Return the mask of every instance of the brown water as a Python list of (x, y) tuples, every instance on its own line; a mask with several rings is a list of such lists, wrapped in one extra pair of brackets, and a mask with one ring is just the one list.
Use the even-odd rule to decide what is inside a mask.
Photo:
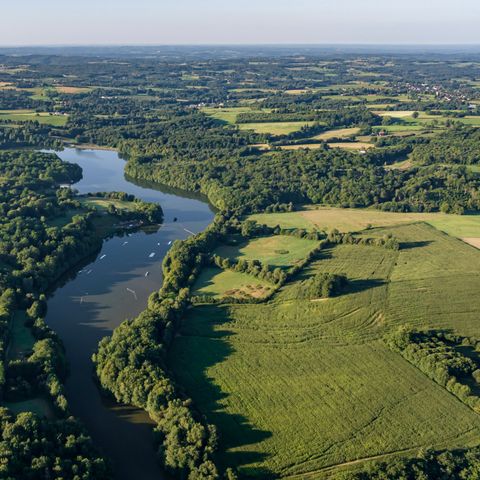
[(204, 229), (213, 219), (214, 214), (206, 201), (169, 190), (164, 190), (148, 184), (133, 183), (124, 177), (124, 161), (113, 151), (67, 149), (57, 154), (64, 160), (80, 165), (83, 170), (83, 179), (74, 186), (80, 193), (104, 191), (125, 191), (147, 201), (160, 203), (164, 211), (165, 222), (156, 233), (139, 232), (105, 241), (100, 253), (75, 271), (67, 275), (48, 301), (47, 323), (59, 334), (65, 346), (70, 367), (70, 374), (66, 383), (67, 398), (73, 414), (81, 419), (88, 429), (96, 444), (113, 463), (115, 480), (152, 480), (164, 477), (156, 462), (152, 439), (152, 424), (145, 413), (131, 407), (112, 404), (101, 396), (93, 379), (91, 356), (96, 350), (99, 340), (107, 335), (125, 319), (135, 317), (145, 308), (149, 294), (160, 288), (162, 279), (161, 263), (172, 241), (185, 238)]

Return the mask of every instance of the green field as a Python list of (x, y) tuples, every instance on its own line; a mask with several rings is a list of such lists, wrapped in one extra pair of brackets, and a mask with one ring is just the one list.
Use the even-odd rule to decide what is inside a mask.
[(370, 225), (375, 227), (396, 225), (404, 223), (425, 222), (454, 237), (461, 238), (470, 238), (480, 237), (480, 215), (458, 215), (438, 213), (401, 213), (385, 212), (373, 209), (347, 209), (323, 207), (307, 207), (306, 209), (294, 212), (267, 214), (258, 214), (248, 217), (262, 224), (266, 224), (273, 227), (279, 225), (288, 228), (304, 228), (309, 229), (316, 228), (329, 230), (335, 228), (343, 232), (358, 231), (365, 229)]
[(308, 253), (315, 248), (318, 242), (294, 237), (292, 236), (277, 235), (269, 237), (264, 237), (256, 238), (249, 242), (238, 246), (229, 246), (225, 245), (216, 249), (214, 253), (225, 258), (250, 260), (255, 259), (274, 267), (280, 266), (283, 267), (292, 265), (307, 256)]
[(87, 206), (92, 207), (100, 211), (106, 211), (110, 205), (114, 206), (119, 210), (134, 210), (134, 203), (117, 199), (104, 198), (94, 197), (84, 197), (79, 199), (81, 203)]
[(303, 121), (296, 121), (292, 122), (275, 122), (253, 123), (243, 123), (238, 125), (241, 130), (252, 130), (260, 134), (283, 135), (287, 135), (294, 132), (299, 131), (302, 127), (311, 125), (315, 122)]
[(0, 122), (7, 120), (17, 122), (36, 121), (42, 124), (47, 124), (55, 126), (63, 126), (67, 123), (68, 117), (67, 115), (55, 115), (51, 113), (43, 112), (37, 113), (32, 110), (0, 110)]
[(22, 357), (32, 349), (35, 342), (35, 339), (32, 334), (31, 329), (26, 326), (25, 323), (27, 319), (26, 315), (24, 311), (16, 311), (11, 322), (10, 333), (10, 338), (8, 350), (8, 359), (14, 359)]
[(268, 112), (268, 110), (263, 110), (253, 109), (250, 107), (234, 107), (222, 108), (206, 107), (201, 110), (206, 114), (220, 120), (224, 121), (228, 123), (235, 124), (237, 120), (237, 115), (244, 113), (260, 113), (263, 111)]
[(42, 397), (39, 397), (31, 399), (17, 402), (4, 402), (4, 406), (8, 408), (16, 415), (23, 412), (32, 412), (39, 416), (44, 416), (50, 419), (54, 419), (55, 417), (54, 411), (50, 400)]
[(351, 136), (357, 134), (360, 130), (360, 128), (346, 128), (342, 129), (338, 129), (325, 131), (318, 135), (312, 138), (327, 141), (333, 138), (342, 138)]
[[(269, 303), (253, 305), (198, 306), (189, 310), (168, 358), (176, 377), (208, 419), (219, 427), (225, 449), (221, 451), (221, 463), (239, 467), (241, 473), (262, 477), (269, 475), (287, 477), (309, 473), (312, 478), (323, 478), (333, 471), (394, 455), (415, 456), (419, 449), (464, 447), (479, 444), (480, 417), (464, 404), (387, 347), (382, 340), (385, 333), (405, 323), (422, 328), (448, 328), (465, 335), (480, 335), (478, 316), (480, 309), (480, 253), (469, 246), (425, 224), (402, 225), (388, 228), (403, 244), (399, 252), (376, 247), (341, 245), (329, 249), (294, 282), (285, 286)], [(297, 300), (292, 292), (301, 279), (318, 272), (345, 273), (351, 281), (346, 293), (337, 297), (319, 301)]]
[(207, 295), (216, 298), (220, 298), (226, 296), (242, 297), (247, 296), (258, 298), (264, 297), (274, 287), (269, 283), (244, 273), (228, 270), (224, 270), (214, 267), (209, 267), (202, 270), (193, 287), (192, 295)]

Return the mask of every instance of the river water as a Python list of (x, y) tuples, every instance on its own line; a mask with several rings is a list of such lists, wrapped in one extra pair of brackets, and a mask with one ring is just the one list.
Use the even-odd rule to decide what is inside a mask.
[(83, 169), (83, 179), (74, 186), (80, 193), (107, 191), (124, 191), (146, 201), (160, 203), (164, 212), (164, 223), (156, 233), (137, 232), (129, 236), (115, 237), (104, 241), (101, 252), (65, 277), (48, 301), (47, 324), (57, 332), (65, 345), (70, 371), (66, 384), (67, 397), (72, 413), (83, 421), (96, 444), (112, 462), (116, 480), (158, 480), (164, 476), (157, 465), (152, 440), (152, 425), (146, 413), (130, 407), (113, 404), (101, 397), (92, 375), (91, 355), (95, 352), (100, 339), (110, 334), (123, 320), (137, 316), (146, 306), (149, 294), (160, 288), (162, 280), (161, 263), (172, 242), (204, 230), (213, 219), (214, 213), (205, 200), (170, 190), (163, 190), (157, 186), (129, 181), (124, 176), (124, 161), (114, 151), (65, 149), (57, 154), (62, 160), (78, 164)]

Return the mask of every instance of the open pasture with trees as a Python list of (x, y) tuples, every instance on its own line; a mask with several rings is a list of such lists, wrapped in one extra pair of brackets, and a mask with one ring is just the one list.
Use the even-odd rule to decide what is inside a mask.
[(212, 268), (204, 268), (197, 279), (192, 290), (192, 296), (210, 296), (214, 298), (232, 297), (237, 298), (246, 298), (250, 297), (257, 298), (262, 298), (272, 290), (274, 286), (263, 280), (260, 280), (250, 275), (241, 272), (237, 272), (230, 270), (222, 270), (213, 266)]
[[(407, 224), (381, 230), (377, 234), (391, 232), (402, 242), (399, 252), (371, 246), (341, 245), (329, 247), (295, 279), (287, 284), (266, 304), (197, 306), (187, 312), (169, 355), (169, 363), (177, 378), (200, 409), (219, 429), (225, 446), (220, 453), (224, 465), (237, 466), (242, 474), (262, 477), (268, 475), (287, 477), (312, 472), (319, 478), (348, 468), (351, 462), (365, 466), (370, 460), (386, 460), (392, 456), (414, 456), (420, 448), (444, 449), (476, 445), (480, 429), (480, 416), (387, 346), (382, 337), (404, 323), (415, 327), (449, 329), (467, 336), (477, 332), (480, 299), (475, 292), (480, 284), (480, 255), (473, 249), (425, 224)], [(344, 292), (329, 299), (300, 300), (297, 289), (300, 282), (320, 272), (346, 275), (349, 283)]]
[(256, 238), (245, 243), (236, 246), (224, 245), (217, 248), (214, 253), (222, 257), (231, 259), (258, 260), (273, 267), (284, 267), (293, 265), (305, 257), (312, 250), (319, 244), (315, 241), (292, 236), (278, 235)]

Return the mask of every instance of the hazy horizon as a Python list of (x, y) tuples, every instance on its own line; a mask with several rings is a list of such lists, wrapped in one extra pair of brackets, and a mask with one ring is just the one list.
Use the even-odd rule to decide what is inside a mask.
[(336, 0), (298, 0), (294, 3), (286, 0), (247, 0), (237, 3), (208, 0), (201, 2), (190, 0), (164, 0), (160, 2), (152, 0), (89, 0), (67, 2), (58, 0), (18, 0), (2, 7), (3, 24), (0, 33), (0, 45), (4, 47), (37, 46), (123, 46), (214, 45), (475, 45), (480, 43), (477, 21), (480, 16), (480, 3), (473, 0), (458, 0), (453, 6), (451, 0), (405, 0), (401, 3), (387, 2), (380, 0)]

